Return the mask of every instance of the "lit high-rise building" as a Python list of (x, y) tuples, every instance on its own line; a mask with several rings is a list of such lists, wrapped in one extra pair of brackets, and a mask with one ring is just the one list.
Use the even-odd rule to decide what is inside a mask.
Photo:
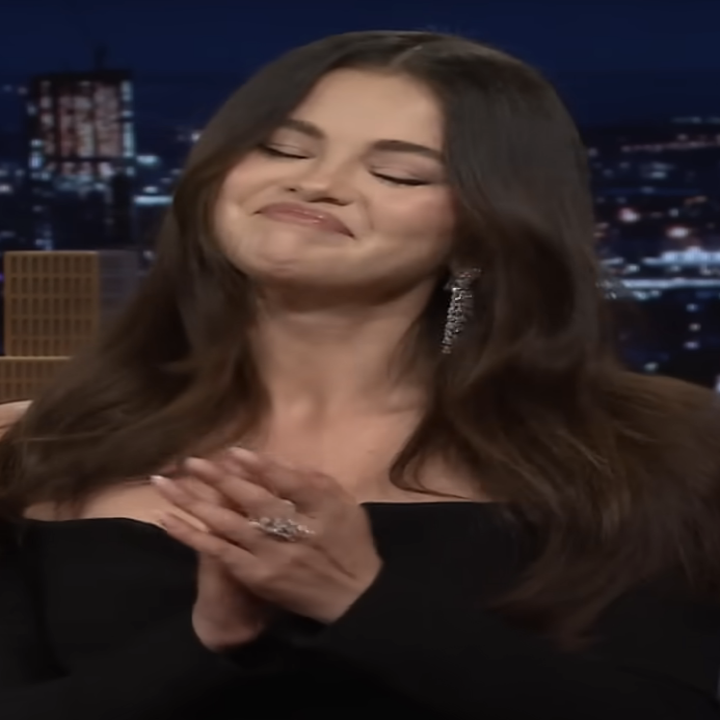
[(29, 169), (34, 247), (47, 250), (88, 249), (99, 247), (128, 247), (132, 241), (133, 232), (132, 209), (132, 185), (135, 172), (135, 142), (133, 108), (133, 87), (130, 74), (123, 71), (99, 70), (94, 72), (43, 75), (32, 79), (27, 100), (29, 127)]
[(4, 257), (5, 289), (5, 356), (0, 357), (0, 402), (31, 398), (50, 380), (66, 360), (95, 336), (100, 326), (122, 307), (136, 290), (140, 275), (139, 257), (134, 251), (112, 251), (92, 252), (7, 252)]

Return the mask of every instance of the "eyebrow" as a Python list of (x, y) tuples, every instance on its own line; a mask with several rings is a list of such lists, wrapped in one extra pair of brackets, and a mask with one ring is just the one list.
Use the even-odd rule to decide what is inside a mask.
[[(444, 158), (442, 152), (423, 145), (407, 141), (392, 139), (379, 139), (372, 144), (372, 150), (383, 152), (406, 153), (418, 155), (442, 162)], [(326, 139), (325, 133), (315, 125), (309, 122), (302, 120), (289, 118), (278, 127), (295, 131), (303, 134), (315, 140), (322, 140)]]

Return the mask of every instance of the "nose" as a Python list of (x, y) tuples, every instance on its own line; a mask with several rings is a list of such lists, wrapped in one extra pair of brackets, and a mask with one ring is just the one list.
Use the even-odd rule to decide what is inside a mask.
[(352, 202), (353, 193), (347, 169), (337, 166), (333, 167), (318, 163), (307, 169), (299, 176), (294, 178), (290, 181), (288, 189), (305, 202), (325, 202), (337, 205), (346, 205)]

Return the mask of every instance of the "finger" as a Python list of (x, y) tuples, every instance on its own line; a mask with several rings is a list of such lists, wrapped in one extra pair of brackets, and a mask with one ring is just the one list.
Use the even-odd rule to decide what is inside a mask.
[(161, 522), (162, 526), (171, 537), (194, 550), (199, 554), (220, 562), (226, 568), (236, 577), (241, 578), (243, 574), (250, 574), (256, 561), (248, 551), (212, 534), (202, 532), (178, 517), (168, 513), (162, 517)]
[[(226, 450), (220, 458), (224, 467), (228, 468), (231, 473), (239, 474), (248, 481), (261, 486), (276, 495), (281, 495), (273, 484), (271, 476), (272, 472), (279, 463), (274, 462), (268, 457), (237, 447), (231, 447)], [(287, 469), (291, 467), (286, 464)]]
[(259, 538), (253, 527), (249, 525), (248, 520), (233, 510), (208, 501), (186, 491), (172, 480), (159, 476), (153, 476), (152, 481), (163, 496), (182, 512), (186, 513), (200, 522), (213, 534), (229, 542), (240, 546), (250, 551), (257, 548)]
[(265, 516), (272, 517), (287, 517), (290, 512), (287, 501), (278, 497), (261, 485), (248, 481), (244, 475), (211, 461), (199, 458), (191, 458), (186, 463), (187, 470), (192, 473), (194, 477), (206, 483), (229, 499), (233, 504), (240, 508), (245, 515), (256, 518)]
[[(186, 475), (178, 478), (172, 478), (174, 483), (191, 494), (201, 499), (226, 507), (230, 506), (229, 500), (217, 489), (191, 476)], [(160, 473), (161, 476), (167, 477), (167, 475)]]
[(167, 514), (171, 514), (190, 524), (198, 530), (204, 532), (210, 532), (210, 529), (201, 521), (197, 518), (177, 508), (173, 508), (171, 509), (164, 509), (153, 512), (152, 516), (156, 523), (162, 525), (162, 520)]
[(301, 512), (310, 514), (321, 509), (334, 496), (339, 498), (347, 495), (338, 483), (320, 472), (294, 467), (256, 454), (240, 448), (232, 448), (227, 452), (241, 473), (266, 488), (271, 487), (277, 495), (294, 503)]
[[(198, 529), (207, 532), (209, 531), (208, 527), (198, 519), (173, 505), (169, 509), (161, 507), (152, 513), (152, 516), (158, 524), (164, 513), (171, 512), (187, 522), (193, 525)], [(205, 486), (200, 483), (196, 483), (193, 485), (182, 479), (174, 479), (172, 482), (181, 487), (188, 492), (202, 498), (209, 498), (208, 493), (214, 493), (222, 498), (222, 496), (211, 488)], [(206, 488), (208, 492), (201, 494), (200, 488)], [(167, 497), (160, 493), (161, 497), (167, 501)], [(150, 476), (151, 483), (153, 476)]]
[(293, 506), (300, 512), (307, 513), (318, 509), (319, 501), (324, 499), (320, 496), (314, 497), (311, 493), (314, 472), (275, 460), (266, 456), (261, 456), (240, 448), (231, 448), (226, 454), (226, 463), (235, 473), (246, 479), (250, 483), (263, 489)]

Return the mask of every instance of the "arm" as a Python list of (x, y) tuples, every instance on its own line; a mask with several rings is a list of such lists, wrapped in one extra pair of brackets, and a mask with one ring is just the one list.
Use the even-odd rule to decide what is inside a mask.
[(250, 591), (295, 614), (290, 623), (273, 630), (288, 642), (324, 656), (330, 665), (346, 663), (372, 675), (412, 705), (435, 710), (446, 720), (510, 719), (544, 717), (561, 720), (718, 720), (720, 714), (715, 699), (720, 661), (720, 608), (687, 601), (680, 588), (645, 588), (622, 598), (609, 609), (596, 631), (602, 641), (583, 654), (567, 654), (483, 608), (482, 597), (521, 570), (525, 549), (490, 504), (456, 503), (449, 514), (430, 504), (416, 503), (411, 514), (391, 505), (361, 508), (336, 481), (311, 471), (299, 471), (239, 449), (228, 452), (227, 467), (203, 460), (188, 460), (186, 467), (192, 475), (229, 498), (250, 517), (286, 517), (289, 510), (281, 498), (295, 502), (297, 517), (309, 526), (296, 543), (282, 543), (237, 513), (191, 497), (167, 481), (160, 486), (168, 499), (212, 530), (205, 534), (181, 522), (170, 525), (173, 536), (195, 550), (220, 559), (236, 579)]
[(89, 670), (62, 676), (50, 659), (32, 609), (32, 597), (22, 575), (17, 553), (6, 552), (4, 547), (0, 561), (0, 716), (5, 720), (46, 720), (50, 717), (69, 718), (76, 720), (158, 720), (172, 716), (188, 704), (228, 682), (237, 681), (253, 674), (247, 670), (256, 666), (257, 655), (262, 653), (262, 642), (244, 648), (238, 655), (240, 665), (211, 652), (202, 645), (193, 631), (189, 607), (184, 611), (173, 610), (169, 617), (153, 624), (120, 646), (99, 654)]
[(420, 705), (436, 708), (442, 717), (455, 719), (548, 717), (554, 720), (708, 720), (720, 718), (720, 710), (708, 688), (716, 687), (720, 654), (720, 632), (717, 609), (678, 607), (643, 599), (627, 602), (628, 608), (609, 621), (603, 630), (611, 639), (595, 652), (573, 655), (564, 653), (510, 625), (467, 600), (434, 592), (432, 584), (386, 566), (375, 583), (342, 618), (320, 632), (304, 646), (363, 668)]

